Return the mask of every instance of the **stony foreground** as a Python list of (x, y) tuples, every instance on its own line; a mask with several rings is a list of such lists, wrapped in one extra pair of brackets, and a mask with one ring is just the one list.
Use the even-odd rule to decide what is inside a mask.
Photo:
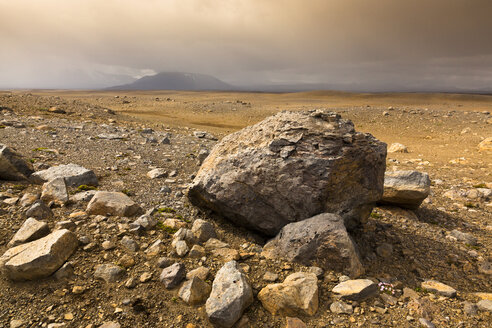
[[(11, 248), (8, 244), (30, 215), (47, 226), (29, 221), (37, 236), (24, 231), (14, 243), (26, 244), (59, 231), (71, 231), (78, 239), (77, 249), (56, 273), (40, 280), (14, 282), (3, 273), (0, 282), (0, 325), (7, 327), (210, 327), (211, 321), (224, 327), (238, 319), (237, 327), (325, 327), (333, 325), (344, 327), (418, 326), (431, 327), (490, 327), (492, 220), (490, 182), (477, 170), (476, 179), (458, 181), (441, 177), (439, 169), (413, 161), (399, 161), (389, 155), (388, 166), (411, 170), (424, 167), (432, 179), (431, 194), (417, 210), (386, 206), (377, 207), (353, 236), (366, 272), (356, 280), (342, 274), (264, 256), (262, 247), (266, 239), (192, 206), (185, 197), (186, 189), (198, 171), (202, 155), (217, 142), (212, 134), (184, 129), (173, 129), (160, 125), (139, 125), (106, 109), (54, 98), (0, 96), (0, 106), (7, 106), (13, 110), (2, 110), (0, 140), (23, 156), (37, 171), (72, 163), (93, 171), (97, 177), (97, 188), (92, 177), (85, 184), (55, 183), (50, 187), (23, 182), (1, 182), (0, 232), (1, 255)], [(231, 276), (238, 289), (231, 296), (220, 297)], [(69, 200), (64, 200), (58, 192), (64, 188)], [(48, 110), (54, 106), (63, 109), (64, 113)], [(89, 204), (96, 191), (101, 194)], [(160, 168), (157, 175), (147, 173)]]

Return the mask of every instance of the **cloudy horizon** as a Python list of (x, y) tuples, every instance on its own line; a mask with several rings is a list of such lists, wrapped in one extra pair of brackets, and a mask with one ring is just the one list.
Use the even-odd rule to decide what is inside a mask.
[(280, 0), (111, 0), (43, 0), (0, 0), (0, 88), (100, 88), (129, 82), (133, 79), (163, 71), (178, 71), (209, 74), (233, 85), (254, 87), (272, 84), (319, 84), (342, 90), (393, 91), (432, 91), (437, 90), (492, 91), (492, 45), (490, 41), (492, 2), (487, 0), (422, 0), (406, 1), (380, 0), (376, 2), (361, 0)]

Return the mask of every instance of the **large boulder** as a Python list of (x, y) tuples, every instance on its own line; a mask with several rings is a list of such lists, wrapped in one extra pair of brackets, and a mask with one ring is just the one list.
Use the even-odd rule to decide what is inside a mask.
[(98, 191), (91, 200), (88, 204), (86, 212), (92, 215), (111, 215), (129, 217), (138, 214), (142, 211), (141, 207), (126, 195), (120, 192)]
[(290, 223), (303, 220), (324, 212), (342, 214), (347, 225), (353, 228), (359, 221), (368, 217), (375, 202), (380, 199), (383, 191), (386, 151), (386, 145), (369, 134), (355, 132), (352, 122), (342, 119), (335, 113), (315, 110), (302, 112), (282, 112), (259, 123), (227, 136), (213, 148), (210, 154), (204, 161), (188, 193), (189, 201), (198, 206), (211, 209), (236, 223), (272, 236), (277, 234), (282, 227)]
[(74, 164), (69, 164), (65, 165), (61, 165), (52, 167), (48, 169), (36, 172), (32, 174), (32, 179), (37, 183), (42, 183), (47, 182), (53, 180), (57, 178), (64, 178), (67, 186), (72, 187), (77, 187), (81, 185), (89, 185), (96, 186), (98, 185), (98, 181), (97, 177), (93, 171), (85, 168), (81, 166)]
[(425, 198), (430, 194), (430, 179), (427, 173), (424, 173), (416, 171), (389, 171), (385, 173), (384, 186), (384, 192), (380, 203), (389, 204), (411, 209), (417, 209)]
[(31, 165), (24, 161), (21, 156), (12, 150), (8, 147), (0, 143), (0, 180), (25, 180), (34, 172)]
[(206, 303), (206, 313), (211, 323), (219, 327), (230, 328), (239, 320), (245, 310), (253, 301), (253, 295), (251, 287), (246, 277), (240, 268), (239, 264), (235, 261), (230, 261), (225, 264), (218, 272), (213, 282), (211, 294)]
[(352, 239), (347, 232), (341, 217), (335, 214), (324, 213), (300, 222), (291, 223), (283, 227), (279, 234), (265, 245), (263, 249), (263, 255), (268, 258), (282, 258), (308, 266), (314, 263), (326, 270), (346, 273), (353, 277), (359, 277), (364, 271), (357, 249)]
[(9, 278), (13, 280), (32, 280), (42, 278), (49, 276), (61, 267), (77, 248), (78, 244), (78, 240), (74, 234), (68, 230), (62, 229), (54, 232), (40, 239), (24, 244), (17, 246), (6, 251), (0, 259), (0, 266)]

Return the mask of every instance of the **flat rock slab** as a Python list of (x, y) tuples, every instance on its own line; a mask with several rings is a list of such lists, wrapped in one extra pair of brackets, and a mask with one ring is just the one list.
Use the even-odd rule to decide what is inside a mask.
[(457, 292), (455, 289), (447, 285), (437, 281), (433, 280), (429, 280), (422, 282), (421, 287), (431, 292), (434, 292), (447, 297), (455, 297)]
[(340, 283), (333, 288), (332, 292), (342, 299), (353, 300), (357, 301), (372, 297), (377, 295), (378, 291), (377, 284), (372, 281), (368, 279), (357, 279), (353, 280), (348, 280)]
[(62, 165), (51, 167), (51, 168), (33, 173), (32, 176), (33, 181), (38, 183), (42, 183), (53, 180), (57, 178), (65, 178), (66, 185), (72, 187), (77, 187), (81, 185), (89, 185), (96, 186), (98, 185), (98, 181), (97, 177), (93, 171), (85, 168), (81, 166), (74, 164), (68, 164), (66, 165)]
[(353, 277), (357, 277), (363, 274), (364, 270), (360, 260), (358, 252), (352, 239), (348, 234), (344, 225), (344, 221), (342, 217), (335, 214), (324, 213), (303, 221), (289, 224), (285, 226), (275, 238), (271, 240), (264, 246), (262, 255), (268, 258), (282, 258), (308, 266), (315, 262), (324, 269), (334, 271), (346, 273)]
[(259, 292), (258, 298), (262, 303), (263, 307), (268, 310), (271, 314), (276, 315), (288, 316), (303, 315), (311, 316), (315, 314), (318, 308), (318, 291), (317, 278), (314, 273), (298, 272), (288, 276), (283, 283), (273, 284), (268, 285)]
[(416, 171), (389, 171), (385, 173), (384, 184), (384, 193), (379, 203), (389, 204), (411, 209), (415, 209), (419, 207), (424, 199), (427, 198), (430, 192), (430, 179), (427, 173), (424, 173)]
[(0, 265), (6, 273), (9, 278), (13, 280), (32, 280), (42, 278), (49, 276), (61, 267), (76, 249), (78, 245), (78, 241), (75, 235), (67, 229), (58, 230), (40, 239), (9, 249), (0, 259)]
[(141, 209), (139, 205), (132, 200), (126, 195), (122, 193), (118, 192), (98, 191), (91, 200), (88, 204), (86, 211), (88, 214), (95, 215), (110, 215), (130, 217), (140, 213)]
[(43, 237), (49, 234), (50, 230), (48, 224), (44, 222), (39, 221), (33, 218), (28, 218), (14, 236), (7, 246), (10, 247), (14, 247), (18, 245), (33, 241)]
[(176, 263), (172, 265), (163, 269), (160, 276), (159, 280), (163, 283), (166, 289), (172, 289), (178, 286), (181, 282), (186, 276), (186, 271), (184, 265), (180, 263)]
[(11, 180), (15, 181), (20, 180), (25, 180), (34, 172), (32, 166), (25, 161), (21, 156), (5, 145), (0, 144), (0, 180)]
[(211, 291), (211, 286), (207, 283), (198, 277), (194, 276), (193, 278), (185, 282), (178, 292), (179, 297), (185, 302), (190, 305), (196, 305), (204, 302), (207, 298)]
[(211, 323), (219, 327), (230, 328), (238, 321), (247, 307), (253, 303), (253, 295), (251, 287), (246, 277), (240, 268), (239, 264), (235, 261), (230, 261), (225, 264), (218, 272), (213, 282), (211, 296), (207, 299), (205, 308), (207, 315)]
[(212, 150), (201, 166), (188, 192), (188, 197), (193, 204), (210, 209), (235, 223), (271, 236), (276, 235), (282, 227), (290, 223), (304, 220), (324, 212), (337, 213), (343, 216), (348, 226), (352, 227), (368, 217), (374, 204), (382, 197), (386, 154), (386, 145), (369, 134), (355, 132), (352, 122), (342, 119), (338, 114), (324, 111), (282, 112), (255, 125), (245, 128), (222, 139)]

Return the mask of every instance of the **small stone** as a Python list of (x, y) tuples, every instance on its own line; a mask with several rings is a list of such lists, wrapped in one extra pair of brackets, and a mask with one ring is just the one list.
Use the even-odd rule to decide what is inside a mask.
[(10, 322), (10, 328), (20, 328), (26, 323), (22, 320), (16, 319), (12, 319)]
[(387, 151), (389, 153), (408, 153), (408, 150), (406, 146), (400, 143), (395, 143), (391, 144)]
[(105, 322), (100, 326), (98, 327), (101, 328), (119, 328), (121, 327), (119, 323), (111, 321), (112, 322)]
[(210, 269), (202, 266), (199, 267), (187, 273), (186, 278), (187, 279), (189, 280), (193, 278), (193, 277), (197, 277), (205, 281), (207, 279), (210, 272)]
[(472, 246), (476, 246), (478, 243), (476, 237), (469, 233), (465, 233), (458, 230), (452, 230), (449, 234), (458, 240)]
[(465, 301), (463, 305), (464, 305), (463, 309), (464, 313), (465, 313), (470, 316), (474, 316), (476, 315), (478, 311), (478, 307), (477, 305), (470, 302)]
[(435, 325), (430, 321), (424, 318), (419, 318), (420, 327), (421, 326), (427, 328), (435, 328)]
[(131, 238), (127, 236), (124, 236), (120, 242), (122, 246), (126, 249), (131, 252), (135, 252), (139, 250), (139, 246), (137, 242)]
[(133, 257), (127, 254), (125, 254), (119, 259), (118, 264), (119, 265), (125, 268), (129, 268), (135, 265), (135, 261)]
[(269, 271), (267, 271), (263, 276), (263, 280), (269, 282), (274, 282), (278, 279), (279, 275), (275, 273), (273, 273)]
[(353, 309), (352, 305), (344, 303), (345, 302), (339, 301), (334, 301), (330, 306), (330, 311), (337, 314), (351, 314), (353, 313)]
[(408, 288), (409, 287), (404, 287), (403, 290), (403, 294), (401, 297), (402, 300), (406, 301), (412, 299), (417, 299), (420, 297), (418, 293), (412, 289)]
[(39, 221), (33, 218), (28, 218), (7, 245), (8, 247), (12, 247), (28, 242), (41, 238), (45, 236), (49, 233), (49, 227), (47, 223)]
[(212, 255), (217, 258), (224, 262), (227, 262), (240, 259), (239, 253), (237, 250), (230, 248), (220, 248), (212, 251)]
[(41, 198), (44, 202), (48, 203), (52, 201), (58, 205), (63, 205), (68, 202), (69, 198), (67, 187), (64, 177), (60, 177), (49, 181), (43, 184)]
[(198, 219), (194, 221), (191, 231), (194, 233), (199, 242), (205, 242), (211, 238), (216, 238), (217, 236), (213, 225), (209, 222), (199, 219)]
[(205, 244), (204, 246), (207, 251), (210, 251), (221, 248), (229, 247), (229, 245), (215, 238), (210, 238)]
[(120, 192), (116, 192), (98, 191), (91, 200), (88, 205), (86, 212), (92, 215), (113, 215), (118, 216), (129, 217), (139, 213), (142, 210), (140, 206), (134, 202), (126, 195)]
[(74, 268), (72, 264), (73, 263), (67, 262), (55, 272), (55, 278), (59, 280), (68, 279), (72, 278), (74, 275)]
[(183, 264), (179, 263), (176, 263), (164, 269), (163, 270), (161, 274), (159, 279), (164, 285), (166, 289), (172, 289), (178, 286), (181, 281), (185, 278), (186, 274), (185, 268)]
[(189, 305), (196, 305), (204, 302), (210, 293), (211, 291), (211, 286), (205, 282), (201, 279), (195, 276), (183, 284), (178, 293), (179, 297)]
[(47, 219), (53, 217), (53, 213), (49, 207), (41, 200), (38, 200), (31, 205), (29, 209), (26, 210), (25, 215), (27, 217), (32, 217), (41, 220)]
[(68, 321), (70, 321), (74, 319), (74, 315), (71, 313), (65, 313), (64, 315), (64, 319)]
[(157, 240), (150, 246), (145, 250), (145, 253), (149, 256), (156, 256), (160, 254), (161, 252), (162, 242), (161, 240)]
[(122, 278), (125, 274), (125, 270), (124, 270), (118, 266), (111, 264), (102, 264), (97, 266), (94, 275), (96, 278), (101, 279), (108, 283), (112, 283), (117, 281)]
[(361, 300), (372, 297), (378, 294), (377, 285), (372, 281), (368, 279), (358, 279), (354, 280), (350, 280), (340, 283), (333, 288), (332, 292), (336, 294), (343, 299), (354, 300)]
[(140, 279), (139, 279), (141, 283), (145, 283), (151, 280), (152, 278), (152, 273), (148, 272), (144, 272), (140, 277)]
[(72, 293), (77, 295), (81, 294), (85, 292), (85, 287), (81, 286), (74, 286), (72, 289)]
[(309, 266), (308, 272), (314, 273), (318, 278), (318, 279), (322, 278), (324, 274), (324, 270), (322, 268), (314, 266), (310, 267)]
[(298, 318), (292, 317), (286, 317), (286, 324), (285, 328), (305, 328), (307, 327), (303, 321)]
[(485, 311), (492, 312), (492, 301), (490, 300), (482, 300), (478, 302), (477, 305), (480, 310)]
[(179, 257), (183, 257), (188, 253), (189, 249), (185, 241), (183, 240), (179, 240), (174, 244), (176, 253)]
[(393, 251), (393, 247), (392, 245), (387, 243), (383, 243), (376, 248), (376, 253), (380, 256), (384, 258), (388, 258), (392, 255)]
[(200, 258), (205, 256), (205, 250), (202, 246), (196, 245), (195, 244), (189, 252), (188, 256), (191, 258)]
[(478, 271), (483, 274), (492, 275), (492, 263), (488, 261), (483, 261), (485, 262), (480, 262), (478, 265)]
[(166, 170), (162, 168), (157, 168), (152, 170), (147, 173), (147, 177), (148, 177), (151, 179), (164, 178), (168, 176), (168, 174)]
[(447, 297), (455, 297), (457, 293), (455, 289), (449, 286), (437, 281), (433, 280), (429, 280), (422, 282), (421, 287), (431, 292), (434, 292)]
[(173, 264), (174, 261), (171, 259), (167, 257), (162, 257), (157, 260), (157, 264), (159, 268), (164, 268), (168, 267)]
[(111, 250), (115, 248), (117, 246), (112, 242), (107, 240), (103, 242), (102, 245), (101, 245), (104, 250)]

